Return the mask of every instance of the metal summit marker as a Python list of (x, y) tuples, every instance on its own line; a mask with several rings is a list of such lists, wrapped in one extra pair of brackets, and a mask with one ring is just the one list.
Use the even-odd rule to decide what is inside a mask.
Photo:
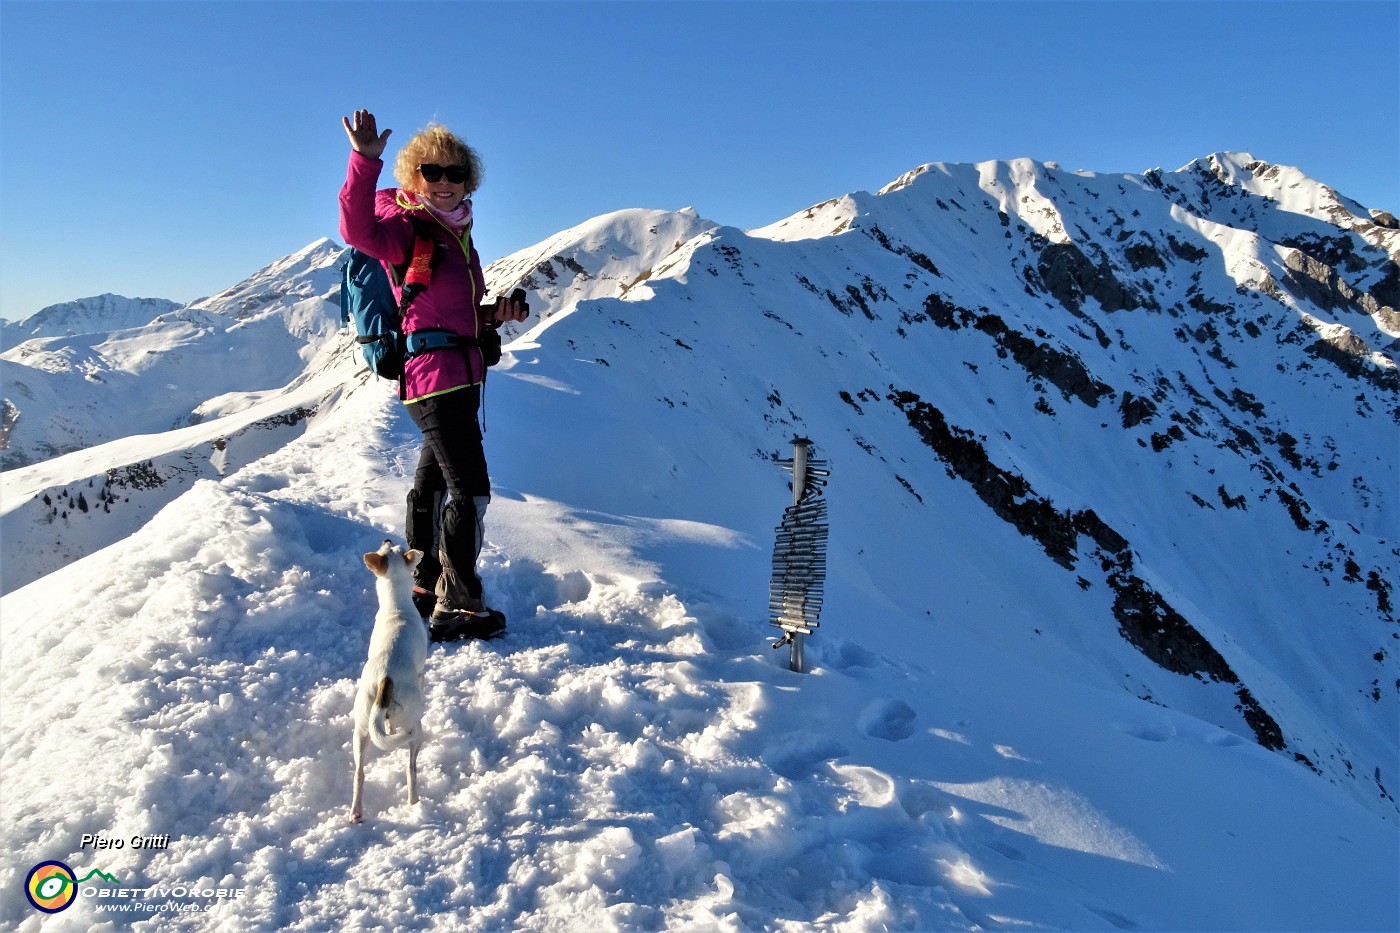
[(812, 441), (803, 437), (795, 437), (793, 459), (777, 462), (792, 473), (793, 499), (776, 531), (770, 588), (771, 623), (784, 631), (784, 637), (772, 646), (775, 650), (785, 644), (791, 644), (790, 670), (804, 672), (803, 646), (805, 637), (818, 627), (826, 567), (827, 505), (821, 491), (829, 474), (827, 462), (811, 459)]

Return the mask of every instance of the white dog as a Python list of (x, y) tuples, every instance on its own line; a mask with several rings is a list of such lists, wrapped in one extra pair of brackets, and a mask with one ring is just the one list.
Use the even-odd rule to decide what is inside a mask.
[(375, 574), (379, 607), (370, 641), (368, 659), (359, 680), (354, 713), (355, 728), (353, 737), (354, 777), (350, 822), (361, 822), (366, 739), (386, 752), (407, 746), (409, 755), (407, 771), (408, 803), (417, 803), (416, 764), (423, 737), (420, 722), (424, 707), (423, 674), (428, 642), (426, 628), (412, 600), (412, 571), (423, 555), (418, 549), (405, 552), (386, 539), (379, 551), (363, 555), (366, 566)]

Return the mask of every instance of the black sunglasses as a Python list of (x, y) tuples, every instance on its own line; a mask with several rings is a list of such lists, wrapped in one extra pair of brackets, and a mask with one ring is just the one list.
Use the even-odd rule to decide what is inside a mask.
[(468, 171), (465, 167), (457, 165), (443, 166), (431, 163), (425, 163), (419, 165), (419, 170), (424, 180), (430, 183), (436, 183), (445, 176), (448, 182), (456, 184), (466, 183), (469, 175)]

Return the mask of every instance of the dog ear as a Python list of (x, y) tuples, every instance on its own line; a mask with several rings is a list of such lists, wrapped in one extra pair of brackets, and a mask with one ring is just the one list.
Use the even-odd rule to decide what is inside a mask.
[(416, 566), (423, 556), (423, 551), (416, 549), (412, 549), (404, 554), (404, 561), (411, 567)]
[(384, 555), (378, 552), (371, 552), (364, 555), (364, 563), (373, 573), (379, 576), (383, 576), (386, 568), (386, 559)]

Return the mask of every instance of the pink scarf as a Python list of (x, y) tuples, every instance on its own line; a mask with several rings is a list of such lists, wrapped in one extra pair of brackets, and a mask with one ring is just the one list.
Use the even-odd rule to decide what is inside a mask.
[(448, 226), (459, 239), (464, 234), (471, 224), (472, 220), (472, 203), (470, 198), (464, 199), (453, 211), (445, 212), (438, 209), (419, 196), (418, 201)]

